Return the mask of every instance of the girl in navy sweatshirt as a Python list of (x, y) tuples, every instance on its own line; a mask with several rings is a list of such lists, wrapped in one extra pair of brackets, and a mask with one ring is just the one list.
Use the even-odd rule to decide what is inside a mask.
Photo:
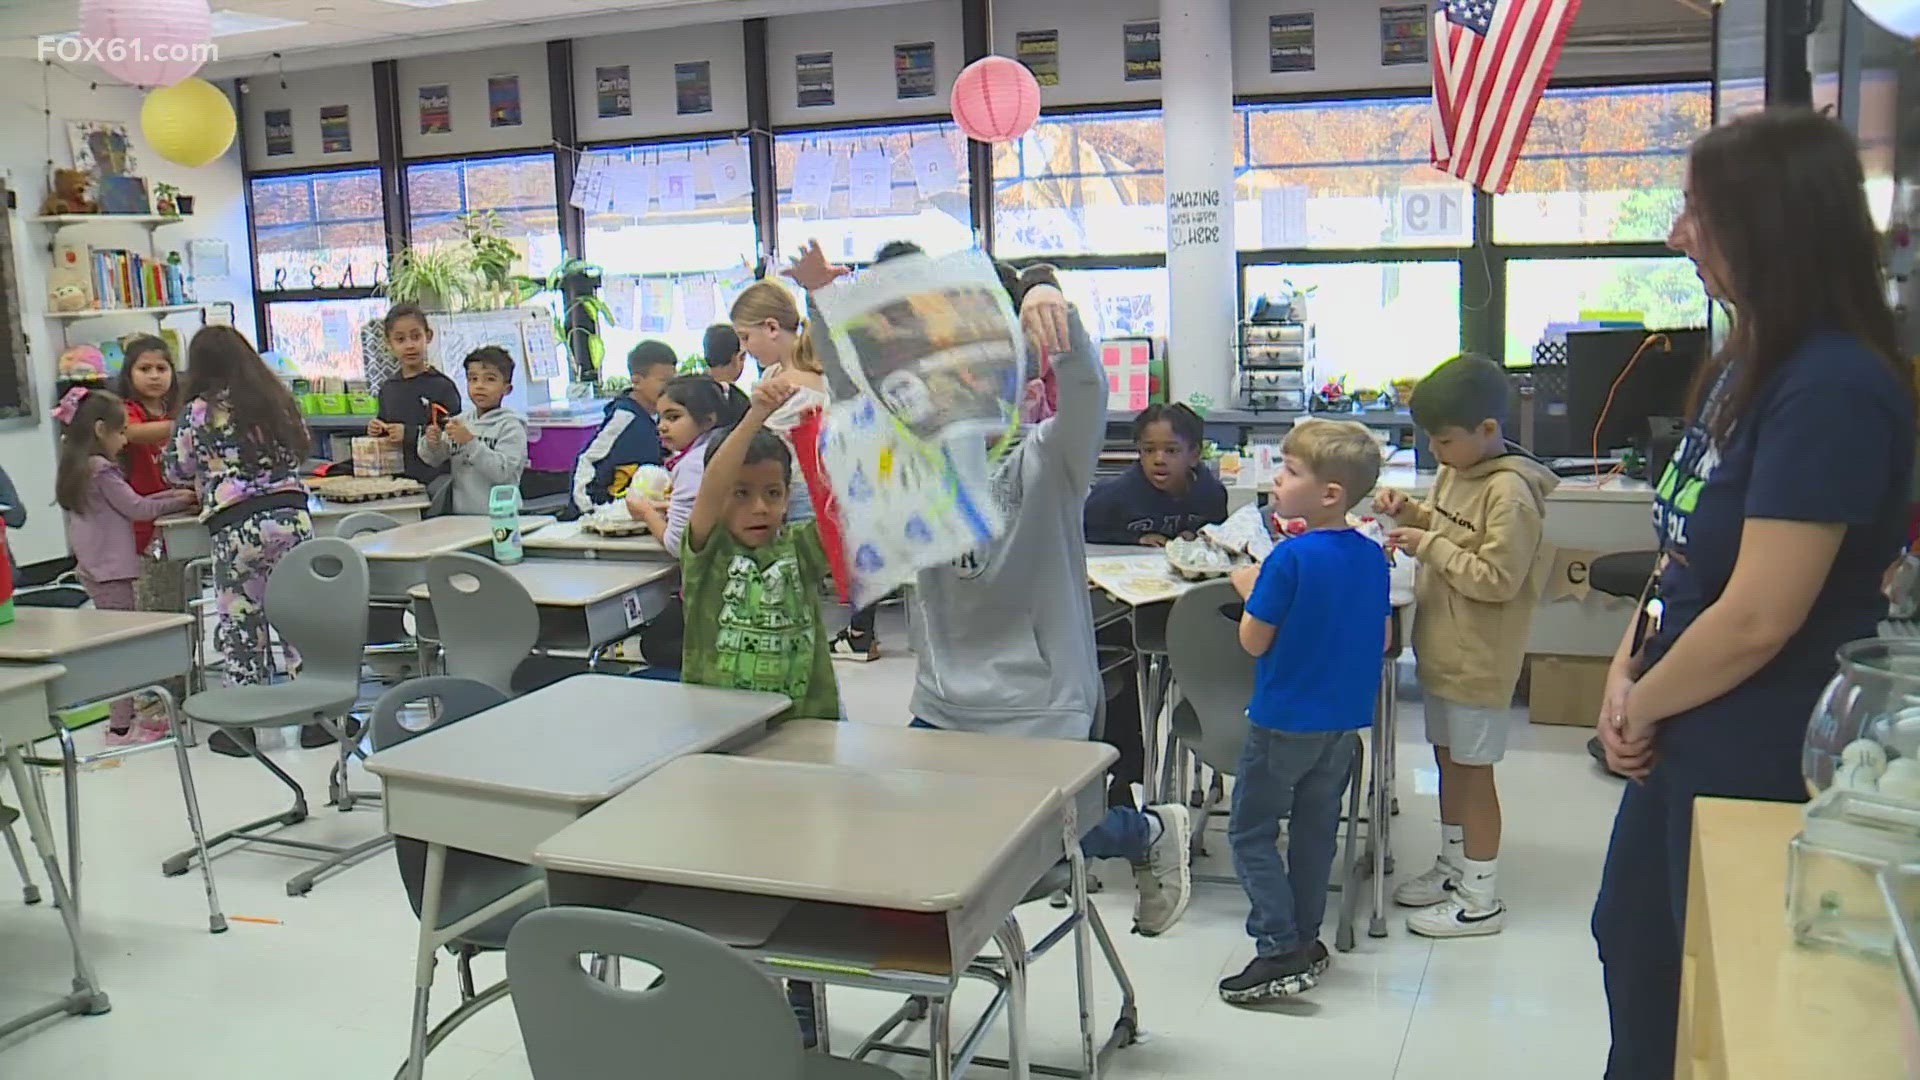
[(1185, 404), (1153, 404), (1136, 415), (1133, 427), (1139, 462), (1122, 475), (1093, 488), (1084, 509), (1085, 538), (1092, 543), (1162, 546), (1170, 539), (1193, 537), (1203, 525), (1223, 522), (1227, 516), (1228, 495), (1224, 485), (1200, 462), (1204, 427), (1201, 418)]

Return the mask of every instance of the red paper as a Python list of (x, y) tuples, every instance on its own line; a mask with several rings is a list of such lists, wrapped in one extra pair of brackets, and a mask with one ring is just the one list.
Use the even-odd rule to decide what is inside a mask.
[(844, 604), (848, 603), (851, 583), (851, 566), (847, 557), (837, 505), (819, 451), (824, 412), (814, 408), (790, 433), (801, 475), (807, 484), (809, 496), (815, 510), (818, 530), (840, 600)]

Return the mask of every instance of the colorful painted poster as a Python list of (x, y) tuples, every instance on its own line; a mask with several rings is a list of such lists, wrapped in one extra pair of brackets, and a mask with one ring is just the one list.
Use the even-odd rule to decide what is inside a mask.
[(268, 109), (263, 112), (267, 157), (294, 155), (294, 136), (290, 109)]
[(835, 85), (832, 52), (796, 54), (796, 107), (827, 107), (835, 104)]
[(132, 176), (138, 173), (127, 126), (124, 122), (80, 120), (67, 123), (74, 169), (93, 174), (97, 179), (112, 176)]
[(452, 132), (450, 106), (450, 88), (447, 84), (418, 87), (419, 130), (421, 135), (448, 134)]
[(1428, 21), (1430, 10), (1428, 5), (1405, 5), (1401, 6), (1384, 6), (1379, 9), (1381, 56), (1381, 64), (1386, 67), (1429, 63), (1428, 36)]
[(902, 100), (935, 97), (934, 42), (908, 44), (897, 44), (894, 49), (896, 88), (896, 98)]
[(1059, 33), (1057, 29), (1019, 31), (1016, 36), (1016, 58), (1032, 73), (1039, 85), (1046, 87), (1059, 85)]
[(596, 82), (597, 116), (601, 119), (632, 116), (632, 106), (630, 69), (628, 65), (595, 67)]
[(711, 67), (710, 61), (675, 63), (676, 106), (678, 115), (710, 114), (713, 110)]
[(1123, 25), (1124, 80), (1129, 82), (1159, 80), (1161, 76), (1160, 23), (1156, 20), (1127, 23)]
[(513, 127), (522, 125), (522, 106), (519, 80), (517, 75), (496, 75), (488, 78), (489, 123), (491, 127)]
[(350, 153), (352, 149), (349, 109), (346, 105), (321, 106), (320, 117), (322, 154)]
[(643, 333), (658, 334), (667, 332), (671, 320), (673, 300), (673, 283), (669, 277), (641, 277), (638, 282), (639, 311), (638, 330)]
[(1314, 13), (1307, 12), (1269, 16), (1269, 60), (1271, 73), (1315, 71), (1316, 53)]

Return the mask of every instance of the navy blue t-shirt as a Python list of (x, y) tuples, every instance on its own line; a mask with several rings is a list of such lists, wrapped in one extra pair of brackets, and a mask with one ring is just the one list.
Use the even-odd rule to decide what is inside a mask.
[(1255, 726), (1290, 732), (1319, 732), (1357, 729), (1371, 724), (1381, 674), (1387, 618), (1391, 615), (1388, 562), (1381, 546), (1353, 529), (1314, 530), (1278, 544), (1265, 561), (1245, 611), (1277, 629), (1272, 647), (1256, 661), (1256, 686), (1247, 714)]
[[(1824, 330), (1811, 335), (1762, 390), (1719, 447), (1711, 444), (1702, 418), (1691, 426), (1656, 490), (1655, 526), (1669, 560), (1661, 579), (1663, 623), (1647, 648), (1647, 659), (1657, 660), (1704, 609), (1721, 597), (1734, 568), (1748, 518), (1846, 524), (1847, 530), (1827, 579), (1801, 627), (1770, 662), (1738, 689), (1661, 725), (1663, 752), (1695, 746), (1706, 754), (1743, 756), (1750, 752), (1798, 751), (1814, 695), (1836, 669), (1835, 650), (1848, 641), (1874, 636), (1887, 608), (1880, 577), (1904, 546), (1915, 443), (1915, 419), (1908, 392), (1886, 361), (1850, 334)], [(1724, 374), (1703, 412), (1709, 417), (1728, 380)], [(1722, 722), (1741, 730), (1721, 732)]]

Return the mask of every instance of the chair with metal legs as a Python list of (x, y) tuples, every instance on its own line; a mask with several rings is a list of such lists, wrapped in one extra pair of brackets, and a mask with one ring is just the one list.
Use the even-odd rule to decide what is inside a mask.
[[(285, 643), (301, 655), (302, 671), (291, 680), (275, 684), (220, 687), (189, 696), (180, 710), (195, 721), (235, 731), (293, 724), (323, 724), (346, 743), (343, 721), (358, 699), (368, 616), (369, 573), (365, 558), (344, 539), (330, 537), (307, 540), (288, 553), (270, 575), (264, 604), (268, 621)], [(321, 875), (358, 863), (391, 842), (385, 835), (345, 848), (260, 833), (267, 826), (297, 824), (309, 815), (302, 786), (260, 750), (253, 739), (237, 740), (251, 756), (293, 792), (294, 802), (289, 809), (207, 839), (207, 850), (228, 842), (263, 843), (323, 855), (319, 864), (288, 881), (288, 895), (304, 895)], [(185, 872), (196, 852), (188, 851), (169, 858), (162, 868), (169, 875)]]
[(426, 574), (445, 674), (474, 679), (511, 695), (513, 675), (534, 650), (540, 635), (540, 613), (524, 586), (494, 562), (473, 555), (457, 553), (435, 557), (427, 563)]
[[(505, 979), (479, 992), (472, 974), (472, 960), (482, 952), (505, 950), (509, 931), (518, 920), (544, 903), (537, 899), (492, 917), (436, 945), (456, 925), (542, 876), (536, 868), (468, 851), (447, 850), (440, 876), (439, 927), (421, 927), (423, 939), (415, 962), (425, 966), (425, 978), (416, 980), (410, 1045), (417, 1046), (422, 1060), (458, 1026), (508, 993)], [(472, 679), (435, 676), (411, 680), (386, 692), (374, 706), (370, 723), (370, 741), (376, 753), (507, 701), (502, 691)], [(440, 946), (447, 948), (457, 959), (461, 1004), (429, 1032), (427, 1027), (432, 961)], [(400, 875), (417, 919), (423, 910), (428, 883), (429, 845), (411, 838), (395, 837), (394, 848)], [(410, 728), (401, 719), (407, 708), (427, 702), (424, 722)]]
[[(380, 681), (396, 685), (408, 677), (427, 674), (415, 637), (407, 625), (408, 603), (375, 598), (370, 604), (368, 643), (365, 653), (371, 668)], [(401, 523), (390, 515), (376, 511), (358, 511), (341, 517), (333, 535), (345, 540), (398, 527)]]
[[(20, 811), (0, 801), (0, 831), (22, 882), (23, 903), (30, 905), (39, 903), (41, 898), (38, 888), (31, 877), (30, 870), (13, 828), (15, 822), (21, 815)], [(21, 797), (33, 797), (28, 792)]]
[[(688, 927), (652, 917), (611, 910), (561, 906), (533, 912), (515, 924), (508, 941), (507, 966), (529, 1064), (537, 1080), (611, 1080), (641, 1071), (663, 1077), (737, 1077), (761, 1080), (898, 1080), (898, 1074), (879, 1066), (805, 1051), (793, 1013), (778, 987), (754, 963), (725, 944)], [(580, 963), (581, 954), (633, 957), (661, 969), (664, 979), (640, 992), (625, 990), (594, 978)]]

